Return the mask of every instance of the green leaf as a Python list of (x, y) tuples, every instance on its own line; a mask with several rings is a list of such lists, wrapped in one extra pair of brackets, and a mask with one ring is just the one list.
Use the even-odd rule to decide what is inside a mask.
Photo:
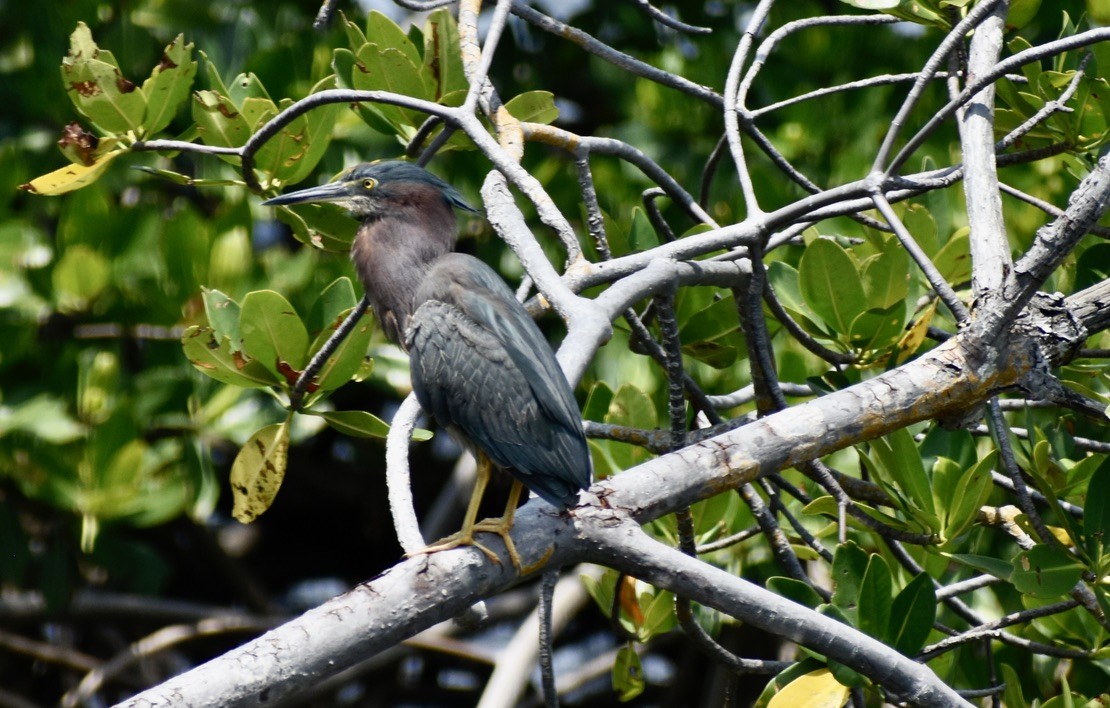
[(1087, 488), (1086, 501), (1082, 523), (1085, 546), (1090, 558), (1097, 563), (1108, 554), (1110, 547), (1110, 458), (1106, 458), (1092, 474)]
[(907, 656), (913, 656), (924, 646), (936, 618), (936, 597), (931, 577), (926, 573), (920, 573), (895, 597), (891, 610), (891, 624), (887, 635), (888, 641), (895, 649)]
[(289, 374), (287, 366), (298, 372), (304, 369), (309, 342), (307, 330), (290, 303), (278, 293), (271, 290), (248, 292), (241, 305), (240, 324), (244, 352), (253, 359), (258, 361), (272, 372), (288, 380)]
[[(625, 384), (614, 394), (604, 419), (606, 423), (648, 430), (653, 429), (657, 426), (657, 418), (654, 404), (650, 397), (631, 384)], [(628, 469), (648, 459), (651, 455), (641, 447), (610, 441), (608, 447), (613, 464), (620, 470)]]
[[(338, 48), (333, 51), (332, 64), (339, 86), (346, 88), (354, 88), (352, 81), (352, 76), (357, 60), (356, 55), (350, 49), (342, 48)], [(353, 26), (353, 23), (347, 22), (348, 26)], [(359, 43), (358, 47), (363, 46)]]
[[(324, 412), (311, 410), (306, 412), (324, 419), (329, 426), (345, 434), (357, 437), (372, 438), (385, 438), (389, 431), (389, 425), (377, 417), (367, 412), (354, 410), (348, 411), (328, 411)], [(416, 431), (424, 434), (429, 431)], [(413, 439), (419, 439), (415, 434)]]
[(849, 541), (837, 547), (833, 560), (832, 571), (834, 586), (832, 602), (849, 620), (852, 624), (856, 623), (858, 615), (858, 605), (860, 594), (860, 587), (869, 562), (868, 554), (853, 542)]
[(239, 325), (240, 319), (240, 307), (237, 302), (225, 294), (215, 289), (202, 288), (202, 296), (209, 325), (218, 341), (226, 338), (230, 345), (230, 352), (238, 352), (241, 348), (241, 338)]
[(273, 100), (258, 77), (253, 72), (239, 73), (229, 84), (227, 95), (234, 105), (241, 108), (251, 99), (259, 99), (273, 107)]
[(1040, 598), (1055, 598), (1067, 594), (1079, 581), (1085, 567), (1055, 545), (1039, 544), (1030, 549), (1019, 553), (1014, 557), (1012, 574), (1010, 580), (1020, 592)]
[(185, 44), (183, 35), (179, 34), (165, 49), (160, 61), (141, 88), (146, 100), (146, 111), (143, 121), (143, 128), (147, 135), (158, 133), (169, 125), (180, 107), (188, 97), (199, 65), (192, 58), (194, 43)]
[[(331, 391), (348, 382), (359, 370), (367, 354), (367, 350), (373, 334), (372, 319), (364, 315), (327, 360), (321, 368), (315, 379), (321, 391)], [(320, 332), (310, 351), (315, 354), (338, 328), (343, 320), (336, 318), (334, 325)], [(342, 313), (345, 320), (346, 313)]]
[(934, 265), (949, 284), (957, 285), (968, 281), (971, 276), (971, 263), (969, 245), (969, 230), (966, 226), (955, 232), (937, 254), (934, 259)]
[(91, 121), (108, 133), (124, 133), (140, 128), (146, 109), (146, 97), (137, 87), (123, 76), (110, 53), (99, 49), (96, 45), (87, 26), (81, 21), (70, 37), (70, 50), (61, 67), (62, 79), (68, 93), (76, 108)]
[(333, 329), (337, 326), (344, 314), (357, 304), (357, 297), (351, 280), (346, 276), (341, 276), (329, 284), (321, 293), (312, 306), (306, 321), (311, 336), (315, 336), (325, 329)]
[(365, 40), (370, 43), (376, 44), (380, 47), (400, 50), (413, 66), (421, 66), (422, 58), (419, 51), (402, 29), (388, 17), (380, 12), (374, 10), (368, 13)]
[(619, 650), (612, 671), (612, 685), (619, 701), (624, 702), (631, 701), (642, 693), (645, 686), (642, 667), (639, 656), (631, 645), (626, 645)]
[(930, 522), (934, 528), (939, 524), (935, 516), (935, 509), (930, 481), (922, 463), (921, 456), (911, 433), (904, 428), (893, 432), (882, 438), (871, 441), (871, 450), (878, 457), (890, 478), (911, 501), (916, 508), (927, 515), (926, 521)]
[(1008, 708), (1028, 708), (1029, 706), (1023, 695), (1021, 685), (1021, 680), (1015, 669), (1008, 664), (1000, 664), (1002, 678), (1006, 685), (1005, 689), (1002, 696), (1004, 705)]
[(554, 95), (548, 91), (536, 90), (519, 94), (508, 101), (505, 106), (509, 113), (520, 121), (544, 124), (550, 124), (558, 118), (559, 113), (554, 103)]
[(360, 47), (367, 42), (367, 38), (362, 29), (355, 23), (347, 19), (346, 15), (341, 10), (340, 15), (349, 46), (356, 48)]
[(68, 247), (52, 272), (52, 281), (59, 309), (72, 312), (86, 310), (97, 297), (108, 287), (110, 280), (110, 268), (107, 259), (97, 251), (83, 244)]
[(613, 390), (603, 381), (599, 381), (594, 383), (589, 392), (585, 406), (583, 408), (583, 419), (601, 422), (604, 420), (609, 410), (613, 397)]
[(935, 514), (930, 481), (924, 467), (917, 445), (908, 429), (902, 428), (887, 435), (886, 439), (891, 444), (896, 468), (891, 470), (895, 479), (921, 508), (931, 514)]
[(988, 455), (967, 470), (960, 477), (953, 496), (947, 503), (948, 512), (943, 532), (945, 539), (955, 540), (969, 530), (974, 523), (981, 507), (987, 502), (992, 489), (992, 479), (991, 472), (995, 465), (997, 457), (997, 450), (992, 450)]
[(798, 273), (801, 294), (809, 308), (838, 333), (847, 335), (854, 319), (869, 307), (855, 262), (847, 252), (833, 240), (826, 238), (818, 238), (807, 247), (799, 262)]
[(450, 11), (442, 7), (430, 14), (424, 28), (423, 34), (424, 44), (424, 71), (432, 80), (436, 87), (435, 98), (438, 101), (455, 92), (468, 90), (468, 86), (462, 62), (459, 38), (456, 22)]
[(282, 423), (266, 426), (252, 435), (234, 460), (230, 474), (230, 481), (234, 501), (232, 516), (242, 523), (250, 523), (270, 507), (282, 483), (287, 466), (289, 439), (289, 419)]
[(886, 309), (904, 301), (908, 295), (910, 278), (909, 257), (906, 251), (893, 239), (889, 239), (882, 252), (870, 257), (863, 262), (861, 279), (866, 300), (871, 309)]
[(205, 144), (222, 147), (241, 147), (251, 135), (251, 127), (235, 105), (227, 96), (208, 90), (195, 91), (192, 109), (192, 116), (197, 128), (197, 135)]
[(746, 351), (745, 341), (740, 331), (735, 302), (730, 298), (723, 298), (712, 303), (703, 309), (683, 319), (679, 332), (683, 345), (683, 353), (718, 369), (730, 368)]
[(280, 206), (276, 213), (281, 222), (289, 225), (298, 241), (323, 250), (345, 253), (349, 252), (359, 224), (347, 216), (342, 209), (332, 204), (306, 204), (293, 207)]
[(769, 590), (798, 604), (814, 609), (823, 603), (823, 599), (812, 586), (804, 582), (788, 577), (776, 576), (768, 579), (766, 585)]
[(70, 413), (65, 402), (48, 394), (40, 394), (14, 405), (0, 405), (0, 439), (13, 432), (17, 431), (33, 436), (53, 445), (63, 445), (79, 439), (85, 434), (85, 429)]
[(211, 328), (194, 325), (186, 329), (182, 336), (182, 344), (185, 355), (192, 365), (206, 375), (220, 382), (248, 388), (261, 388), (278, 384), (278, 379), (259, 362), (246, 359), (239, 351), (231, 352), (229, 339), (217, 337)]
[[(282, 130), (282, 137), (294, 140), (294, 149), (286, 151), (287, 155), (284, 161), (280, 162), (274, 174), (285, 185), (299, 183), (308, 177), (324, 155), (331, 139), (336, 121), (342, 109), (342, 105), (333, 103), (319, 107), (305, 114), (303, 123), (298, 119)], [(335, 76), (328, 76), (312, 87), (311, 94), (336, 87)]]
[[(356, 54), (358, 60), (352, 72), (352, 82), (357, 90), (382, 90), (422, 99), (434, 100), (434, 88), (427, 84), (419, 68), (410, 61), (403, 51), (367, 42)], [(417, 112), (391, 105), (380, 104), (373, 106), (392, 126), (399, 135), (407, 135), (406, 127), (413, 130), (424, 120), (424, 116)]]
[(671, 630), (677, 625), (677, 618), (675, 612), (675, 603), (673, 594), (667, 591), (657, 590), (649, 602), (641, 602), (643, 609), (643, 620), (641, 631), (645, 641)]
[(993, 557), (974, 554), (944, 553), (947, 557), (1003, 580), (1009, 580), (1014, 571), (1013, 563)]
[(887, 308), (883, 309), (870, 308), (855, 318), (852, 322), (846, 338), (854, 347), (867, 351), (884, 351), (896, 344), (902, 336), (906, 317), (906, 301), (899, 301)]
[(933, 256), (940, 248), (937, 225), (930, 211), (922, 204), (909, 204), (902, 218), (904, 224), (909, 232), (929, 257)]
[(886, 635), (891, 621), (893, 580), (889, 567), (884, 559), (879, 554), (872, 554), (869, 559), (866, 570), (860, 585), (857, 625), (861, 631), (877, 639), (883, 639)]

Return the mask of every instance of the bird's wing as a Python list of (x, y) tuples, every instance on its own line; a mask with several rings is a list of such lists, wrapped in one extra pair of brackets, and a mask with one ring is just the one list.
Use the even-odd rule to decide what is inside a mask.
[(430, 271), (418, 297), (419, 306), (411, 321), (409, 340), (414, 388), (424, 404), (442, 425), (456, 427), (501, 466), (515, 469), (528, 486), (549, 501), (566, 503), (590, 482), (590, 462), (579, 413), (570, 388), (547, 342), (507, 286), (488, 266), (471, 257), (454, 254), (442, 258)]

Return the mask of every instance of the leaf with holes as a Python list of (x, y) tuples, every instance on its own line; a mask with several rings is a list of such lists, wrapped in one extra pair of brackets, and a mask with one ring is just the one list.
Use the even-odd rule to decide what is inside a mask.
[(271, 290), (249, 292), (242, 302), (240, 314), (240, 331), (243, 341), (243, 349), (246, 354), (276, 374), (288, 378), (285, 366), (297, 371), (304, 369), (309, 343), (307, 329), (292, 306), (283, 296)]
[(234, 500), (232, 516), (242, 523), (250, 523), (270, 507), (282, 483), (287, 466), (289, 439), (289, 419), (284, 422), (264, 427), (253, 435), (242, 448), (233, 463), (230, 475), (230, 482)]
[(168, 126), (188, 96), (199, 65), (192, 58), (194, 43), (185, 44), (183, 35), (179, 34), (164, 50), (160, 62), (153, 70), (149, 78), (142, 84), (142, 92), (146, 99), (146, 112), (142, 122), (146, 135), (155, 134)]
[(1010, 579), (1013, 584), (1020, 592), (1040, 598), (1057, 598), (1069, 592), (1080, 580), (1084, 567), (1065, 552), (1055, 546), (1039, 544), (1028, 550), (1022, 551), (1015, 556), (1013, 562), (1014, 569)]
[(67, 92), (77, 109), (91, 121), (108, 133), (125, 133), (140, 128), (147, 106), (147, 100), (137, 86), (123, 76), (110, 52), (100, 50), (93, 40), (89, 28), (81, 21), (70, 37), (70, 49), (61, 66), (62, 79)]
[(206, 375), (220, 382), (248, 388), (261, 388), (276, 385), (279, 380), (259, 362), (247, 359), (239, 351), (232, 352), (228, 339), (216, 336), (213, 329), (194, 325), (186, 329), (182, 336), (182, 345), (186, 357), (194, 367)]

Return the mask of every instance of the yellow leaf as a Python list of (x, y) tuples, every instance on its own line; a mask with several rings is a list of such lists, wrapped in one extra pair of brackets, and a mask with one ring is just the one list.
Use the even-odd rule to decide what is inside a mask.
[(768, 708), (841, 708), (846, 702), (849, 692), (849, 688), (839, 683), (827, 668), (822, 668), (799, 677), (790, 683), (772, 697), (768, 704)]
[(36, 194), (45, 195), (58, 195), (84, 187), (96, 181), (107, 166), (113, 159), (124, 152), (123, 150), (109, 150), (100, 155), (88, 166), (81, 164), (72, 164), (32, 180), (28, 183), (20, 185), (20, 189)]
[(936, 312), (938, 300), (934, 300), (911, 325), (899, 341), (897, 345), (897, 356), (896, 360), (899, 365), (904, 362), (919, 348), (926, 338), (928, 328)]
[(289, 441), (288, 418), (285, 422), (264, 427), (253, 435), (239, 452), (231, 469), (230, 480), (234, 501), (232, 515), (243, 524), (250, 523), (268, 509), (280, 488), (286, 470)]

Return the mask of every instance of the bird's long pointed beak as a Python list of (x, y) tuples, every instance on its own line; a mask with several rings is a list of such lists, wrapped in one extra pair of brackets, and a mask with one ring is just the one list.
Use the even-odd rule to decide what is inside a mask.
[(284, 194), (262, 202), (262, 206), (277, 206), (319, 202), (329, 202), (341, 200), (349, 196), (346, 185), (342, 182), (333, 182), (314, 187), (308, 188)]

